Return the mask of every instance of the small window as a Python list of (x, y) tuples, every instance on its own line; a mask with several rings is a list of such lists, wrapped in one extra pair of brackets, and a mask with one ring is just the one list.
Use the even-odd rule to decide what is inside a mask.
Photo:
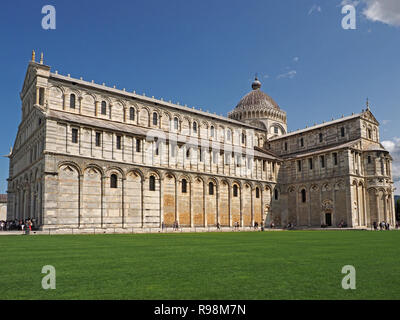
[(44, 88), (39, 88), (39, 105), (44, 106)]
[(231, 141), (231, 131), (229, 128), (227, 131), (227, 141)]
[(341, 137), (344, 137), (345, 135), (345, 128), (343, 127), (341, 127)]
[(121, 136), (116, 136), (116, 149), (120, 150), (121, 148)]
[(159, 143), (158, 142), (154, 142), (155, 144), (155, 155), (157, 155), (158, 157), (159, 153)]
[(198, 149), (199, 155), (199, 161), (202, 162), (203, 162), (203, 153), (201, 149), (201, 148)]
[(191, 149), (189, 147), (186, 151), (186, 158), (190, 158)]
[(155, 111), (153, 114), (153, 125), (157, 125), (158, 123), (158, 115)]
[(274, 134), (279, 134), (279, 128), (275, 126), (274, 129)]
[(135, 120), (135, 109), (132, 107), (130, 107), (129, 118), (132, 122), (133, 121)]
[(260, 198), (260, 191), (258, 187), (256, 187), (256, 198)]
[(70, 97), (70, 108), (75, 109), (76, 99), (76, 98), (75, 94), (71, 94)]
[(175, 157), (176, 153), (176, 145), (175, 144), (171, 144), (171, 157)]
[(175, 117), (174, 120), (174, 130), (178, 130), (179, 126), (179, 121), (177, 117)]
[(321, 133), (319, 133), (319, 141), (320, 143), (323, 142), (323, 134)]
[(275, 189), (274, 194), (274, 196), (275, 200), (279, 200), (279, 193), (277, 189)]
[(212, 155), (213, 159), (211, 160), (213, 160), (213, 164), (217, 164), (218, 162), (218, 152), (213, 152)]
[(197, 134), (197, 122), (193, 122), (193, 133)]
[(229, 152), (225, 152), (225, 164), (228, 165), (231, 163), (231, 153)]
[(286, 141), (284, 147), (285, 151), (289, 150), (288, 149), (288, 144)]
[(117, 176), (116, 174), (112, 174), (110, 177), (110, 188), (117, 188)]
[(301, 192), (302, 202), (305, 203), (307, 199), (306, 198), (306, 191), (304, 188)]
[(368, 156), (368, 164), (371, 164), (372, 162), (371, 156)]
[(242, 139), (242, 144), (245, 144), (246, 142), (246, 136), (243, 132), (241, 136), (242, 137), (241, 141)]
[(309, 169), (312, 170), (313, 170), (313, 159), (311, 159), (313, 158), (309, 159)]
[(368, 139), (372, 140), (370, 139), (372, 139), (372, 133), (371, 129), (368, 129)]
[(233, 185), (233, 197), (238, 197), (238, 186), (237, 185)]
[(211, 137), (214, 137), (215, 133), (214, 130), (215, 132), (214, 127), (215, 126), (211, 126), (210, 131)]
[(102, 115), (106, 115), (107, 113), (107, 106), (105, 101), (102, 101), (101, 104), (101, 113)]
[(136, 152), (141, 152), (141, 140), (140, 139), (136, 139)]
[(209, 195), (214, 195), (214, 185), (211, 181), (209, 184)]
[(187, 181), (186, 179), (182, 179), (182, 187), (181, 192), (183, 193), (187, 193)]
[(151, 191), (155, 191), (155, 178), (154, 176), (150, 176), (149, 181), (149, 190)]
[(102, 146), (101, 145), (101, 134), (100, 132), (96, 132), (95, 141), (95, 145), (98, 147)]
[(72, 130), (72, 143), (78, 143), (78, 129), (74, 128)]
[(304, 147), (304, 138), (302, 138), (301, 137), (300, 142), (301, 147)]
[(301, 172), (302, 170), (302, 161), (300, 160), (297, 161), (298, 167), (298, 171)]
[(335, 166), (338, 165), (338, 154), (337, 153), (333, 153), (333, 161)]
[(320, 156), (321, 168), (325, 168), (325, 156)]

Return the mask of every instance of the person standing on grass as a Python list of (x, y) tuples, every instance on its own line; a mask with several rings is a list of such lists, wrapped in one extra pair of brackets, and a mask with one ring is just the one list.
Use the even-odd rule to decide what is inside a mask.
[(220, 224), (221, 223), (217, 222), (217, 230), (220, 230)]

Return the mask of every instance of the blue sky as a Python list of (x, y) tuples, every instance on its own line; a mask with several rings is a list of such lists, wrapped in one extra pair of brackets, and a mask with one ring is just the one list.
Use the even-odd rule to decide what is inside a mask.
[[(38, 56), (43, 50), (45, 63), (61, 73), (131, 90), (164, 99), (226, 115), (249, 90), (255, 72), (263, 83), (262, 90), (271, 95), (287, 113), (289, 130), (294, 130), (354, 112), (360, 112), (365, 106), (366, 97), (370, 99), (372, 111), (381, 123), (381, 138), (400, 162), (400, 134), (397, 121), (400, 117), (399, 63), (400, 51), (400, 1), (394, 0), (257, 0), (230, 0), (110, 1), (37, 1), (3, 0), (0, 12), (0, 34), (1, 40), (0, 61), (2, 73), (1, 84), (3, 115), (0, 120), (0, 152), (5, 155), (14, 141), (21, 115), (19, 95), (32, 49), (36, 50)], [(357, 30), (344, 30), (341, 25), (343, 5), (347, 3), (357, 5)], [(42, 7), (49, 4), (56, 8), (56, 30), (45, 30), (41, 28)], [(8, 158), (0, 158), (0, 192), (5, 192), (8, 173)], [(395, 168), (397, 178), (400, 178), (400, 166), (398, 161)]]

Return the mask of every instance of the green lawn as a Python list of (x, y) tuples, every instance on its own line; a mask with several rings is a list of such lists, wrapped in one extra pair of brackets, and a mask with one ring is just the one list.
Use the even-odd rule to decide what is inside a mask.
[[(283, 232), (190, 233), (174, 234), (100, 235), (0, 236), (0, 299), (400, 299), (400, 232), (392, 231), (369, 232), (365, 231), (290, 231)], [(341, 286), (342, 275), (341, 270), (344, 265), (353, 265), (357, 272), (357, 290), (344, 290)], [(41, 288), (42, 277), (41, 270), (44, 265), (54, 265), (57, 273), (56, 290), (45, 290)]]

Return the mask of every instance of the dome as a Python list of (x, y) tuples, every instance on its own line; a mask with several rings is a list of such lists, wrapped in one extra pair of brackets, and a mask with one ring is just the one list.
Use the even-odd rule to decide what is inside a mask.
[(252, 85), (253, 90), (243, 97), (239, 102), (235, 109), (249, 110), (260, 109), (273, 109), (280, 110), (278, 104), (269, 96), (265, 93), (260, 90), (262, 84), (256, 77)]

